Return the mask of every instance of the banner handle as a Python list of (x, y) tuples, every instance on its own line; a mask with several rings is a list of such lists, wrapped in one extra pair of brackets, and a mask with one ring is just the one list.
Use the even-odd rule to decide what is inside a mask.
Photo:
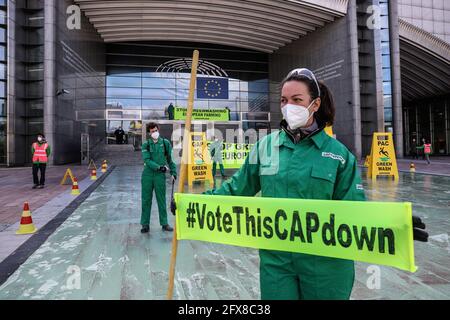
[[(193, 53), (190, 83), (187, 112), (184, 131), (181, 163), (180, 170), (180, 177), (178, 183), (178, 193), (184, 193), (184, 186), (186, 178), (188, 160), (189, 140), (193, 108), (194, 97), (196, 82), (197, 69), (199, 58), (199, 51), (194, 49)], [(176, 234), (176, 222), (174, 226), (172, 244), (172, 248), (169, 272), (169, 279), (167, 295), (167, 300), (172, 300), (173, 294), (174, 280), (177, 252), (178, 242)]]

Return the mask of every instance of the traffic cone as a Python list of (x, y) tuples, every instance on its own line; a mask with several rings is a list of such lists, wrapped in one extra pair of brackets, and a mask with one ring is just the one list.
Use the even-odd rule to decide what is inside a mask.
[(33, 223), (30, 210), (28, 202), (25, 202), (19, 228), (16, 232), (16, 234), (31, 234), (36, 232), (37, 230)]
[(107, 171), (107, 163), (105, 159), (102, 164), (101, 172), (104, 173)]
[(94, 168), (91, 172), (91, 180), (96, 180), (97, 178), (96, 171)]
[(78, 179), (74, 178), (71, 192), (71, 195), (79, 195), (80, 193), (77, 180)]
[(410, 165), (410, 172), (415, 172), (415, 165), (416, 164), (412, 163)]

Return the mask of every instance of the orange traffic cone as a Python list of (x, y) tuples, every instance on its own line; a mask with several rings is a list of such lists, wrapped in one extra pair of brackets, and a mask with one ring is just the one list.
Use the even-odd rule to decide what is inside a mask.
[(91, 172), (91, 180), (96, 180), (97, 178), (96, 171), (94, 168)]
[(410, 172), (415, 172), (415, 165), (416, 164), (412, 163), (410, 165)]
[(105, 159), (102, 164), (101, 172), (104, 173), (107, 171), (107, 163)]
[(16, 232), (16, 234), (31, 234), (36, 232), (37, 230), (33, 223), (29, 206), (28, 202), (25, 202), (19, 228)]
[(74, 178), (71, 192), (71, 195), (79, 195), (80, 193), (77, 180), (78, 179)]

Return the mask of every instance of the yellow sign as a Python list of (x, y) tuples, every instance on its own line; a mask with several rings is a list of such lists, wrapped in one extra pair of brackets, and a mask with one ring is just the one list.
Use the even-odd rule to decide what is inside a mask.
[(398, 178), (398, 171), (392, 133), (374, 133), (371, 151), (371, 156), (369, 160), (369, 169), (368, 174), (369, 178), (376, 179), (377, 176), (393, 176), (396, 181)]
[(188, 183), (191, 187), (194, 181), (210, 181), (211, 185), (213, 185), (212, 169), (211, 160), (208, 149), (206, 138), (206, 134), (202, 132), (194, 132), (190, 134), (189, 149), (189, 158), (190, 160), (188, 164)]
[(71, 183), (72, 185), (74, 181), (74, 177), (72, 171), (68, 168), (66, 171), (64, 176), (62, 180), (61, 181), (60, 185), (62, 185), (66, 184), (67, 177), (70, 177), (71, 181)]
[(411, 202), (379, 202), (291, 199), (190, 194), (176, 193), (175, 197), (176, 203), (176, 230), (178, 239), (197, 240), (253, 248), (302, 253), (386, 265), (413, 272), (417, 270), (414, 259), (414, 251)]
[[(194, 120), (200, 120), (221, 121), (229, 121), (229, 111), (226, 109), (193, 109), (192, 118)], [(175, 107), (174, 114), (174, 120), (186, 120), (187, 109), (179, 107)]]
[(91, 159), (88, 166), (88, 169), (95, 169), (95, 170), (97, 169), (95, 163), (93, 159)]
[[(222, 152), (222, 162), (225, 169), (238, 169), (244, 164), (245, 160), (250, 152), (250, 151), (254, 144), (240, 143), (227, 143), (223, 142), (222, 147), (223, 147)], [(208, 149), (213, 141), (207, 141)]]

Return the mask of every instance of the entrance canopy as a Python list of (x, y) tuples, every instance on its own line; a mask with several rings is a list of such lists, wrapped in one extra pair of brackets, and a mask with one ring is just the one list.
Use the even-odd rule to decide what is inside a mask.
[(347, 11), (347, 0), (245, 0), (212, 0), (134, 1), (130, 0), (118, 1), (74, 0), (97, 30), (105, 42), (148, 41), (154, 40), (213, 43), (257, 50), (270, 53), (287, 44), (345, 15)]
[(400, 44), (401, 75), (402, 87), (402, 97), (407, 101), (443, 95), (450, 93), (450, 44), (415, 26), (410, 24), (406, 21), (400, 20), (399, 26)]

